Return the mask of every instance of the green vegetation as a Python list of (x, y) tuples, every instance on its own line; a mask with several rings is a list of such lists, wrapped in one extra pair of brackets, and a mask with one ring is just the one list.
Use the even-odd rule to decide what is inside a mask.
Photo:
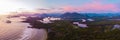
[[(115, 24), (119, 22), (117, 21), (104, 21), (102, 22), (103, 21), (99, 22), (96, 22), (94, 25), (96, 26), (91, 26), (87, 28), (79, 28), (79, 27), (72, 24), (68, 21), (55, 21), (55, 23), (49, 25), (51, 25), (51, 28), (50, 28), (52, 31), (48, 33), (48, 40), (120, 40), (120, 31), (118, 29), (112, 30), (111, 31), (112, 25), (109, 25), (103, 26), (103, 23), (104, 22), (104, 24)], [(101, 23), (102, 25), (102, 26), (100, 25)], [(92, 25), (91, 22), (90, 24)]]
[[(47, 24), (43, 24), (39, 22), (35, 21), (32, 25), (34, 25), (35, 26), (36, 24), (36, 26), (35, 28), (38, 28), (42, 26), (42, 28), (48, 29), (48, 40), (120, 40), (120, 30), (116, 29), (115, 30), (111, 30), (113, 25), (116, 24), (120, 24), (119, 21), (104, 21), (96, 22), (86, 23), (90, 25), (87, 25), (90, 27), (86, 28), (81, 28), (75, 25), (74, 25), (69, 21), (62, 20), (60, 21), (53, 21), (54, 23)], [(37, 25), (39, 25), (38, 27)], [(107, 25), (108, 24), (110, 25)]]
[(109, 25), (120, 24), (120, 21), (118, 20), (104, 20), (102, 21), (88, 22), (87, 24), (90, 25)]

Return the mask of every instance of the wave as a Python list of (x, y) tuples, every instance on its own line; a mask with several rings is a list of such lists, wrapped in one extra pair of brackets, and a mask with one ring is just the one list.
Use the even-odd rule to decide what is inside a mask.
[(27, 40), (31, 38), (32, 37), (32, 33), (33, 29), (31, 28), (27, 28), (23, 31), (23, 35), (22, 33), (21, 38), (17, 39), (20, 40)]

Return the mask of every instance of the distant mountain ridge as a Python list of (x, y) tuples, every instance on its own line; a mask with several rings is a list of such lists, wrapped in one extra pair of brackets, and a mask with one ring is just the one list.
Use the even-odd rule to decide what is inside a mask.
[(94, 13), (85, 13), (71, 12), (67, 12), (62, 14), (60, 13), (45, 13), (41, 14), (37, 13), (33, 14), (26, 14), (28, 13), (24, 14), (22, 14), (11, 16), (13, 17), (26, 16), (27, 17), (32, 16), (41, 17), (39, 18), (52, 17), (57, 17), (67, 20), (73, 20), (86, 19), (90, 19), (88, 18), (93, 19), (99, 19), (97, 20), (102, 19), (120, 19), (120, 14), (118, 13), (98, 13), (100, 14)]
[(72, 13), (67, 12), (67, 13), (62, 14), (60, 17), (64, 19), (70, 20), (81, 19), (86, 18), (86, 15), (84, 14), (80, 14), (76, 12)]
[(60, 16), (61, 18), (70, 20), (74, 20), (77, 19), (75, 20), (84, 19), (90, 19), (88, 18), (95, 19), (99, 19), (97, 20), (104, 19), (120, 19), (120, 14), (118, 13), (103, 13), (99, 14), (95, 13), (79, 13), (75, 12), (71, 13), (67, 12), (68, 13), (65, 13)]

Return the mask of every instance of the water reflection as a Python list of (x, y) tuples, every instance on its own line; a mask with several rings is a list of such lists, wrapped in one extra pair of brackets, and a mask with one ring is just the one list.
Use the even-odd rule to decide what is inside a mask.
[[(47, 35), (44, 33), (47, 32), (43, 29), (37, 29), (27, 28), (28, 26), (32, 26), (28, 24), (30, 23), (23, 23), (19, 21), (23, 21), (23, 19), (17, 18), (11, 18), (9, 19), (5, 17), (0, 17), (0, 40), (40, 40), (44, 39), (45, 36), (43, 35)], [(7, 20), (10, 20), (12, 22), (10, 23), (6, 23)], [(38, 34), (39, 34), (39, 35), (38, 36)], [(41, 34), (41, 35), (40, 36), (40, 34)]]

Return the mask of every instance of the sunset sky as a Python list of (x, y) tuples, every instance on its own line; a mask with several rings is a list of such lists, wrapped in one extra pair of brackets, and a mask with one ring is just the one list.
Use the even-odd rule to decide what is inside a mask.
[(1, 9), (0, 13), (7, 12), (14, 10), (23, 9), (32, 10), (30, 9), (35, 9), (38, 11), (36, 12), (43, 10), (41, 11), (52, 12), (63, 12), (61, 11), (68, 12), (69, 11), (70, 12), (74, 12), (72, 11), (79, 12), (95, 12), (95, 13), (99, 12), (97, 13), (102, 12), (112, 12), (112, 13), (116, 12), (120, 12), (120, 7), (119, 3), (120, 5), (120, 0), (0, 0), (0, 11)]
[(33, 7), (34, 8), (53, 8), (57, 9), (61, 8), (66, 11), (75, 11), (88, 12), (119, 12), (120, 7), (119, 3), (120, 5), (120, 0), (30, 0), (32, 1), (27, 2), (29, 1), (21, 1), (24, 2), (26, 4), (27, 4)]

